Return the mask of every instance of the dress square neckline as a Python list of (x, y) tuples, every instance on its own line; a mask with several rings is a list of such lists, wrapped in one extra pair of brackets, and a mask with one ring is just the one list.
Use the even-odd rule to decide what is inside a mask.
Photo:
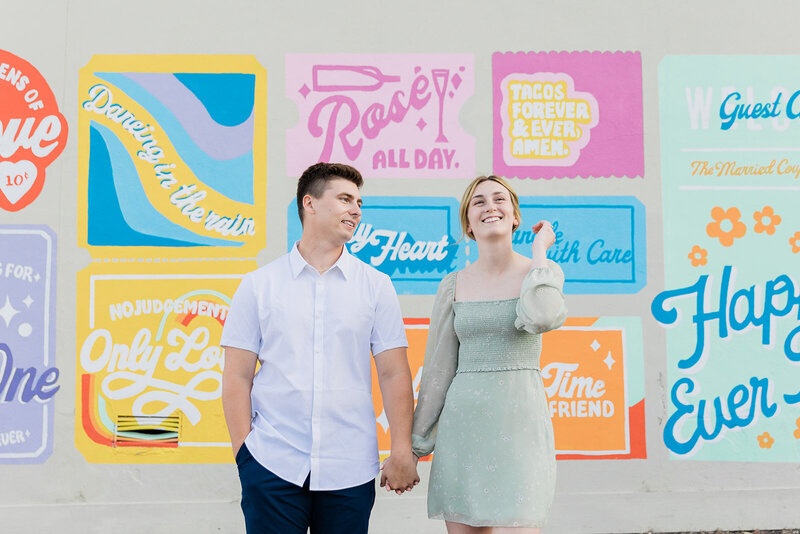
[(456, 293), (457, 279), (458, 271), (453, 273), (453, 280), (452, 284), (453, 288), (452, 304), (469, 303), (493, 303), (498, 304), (506, 302), (514, 301), (518, 301), (520, 297), (519, 296), (515, 297), (500, 299), (478, 300), (456, 300)]

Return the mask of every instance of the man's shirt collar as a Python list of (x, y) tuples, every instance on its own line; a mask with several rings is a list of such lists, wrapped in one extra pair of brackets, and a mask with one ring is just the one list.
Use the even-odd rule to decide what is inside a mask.
[[(306, 266), (312, 272), (317, 273), (318, 271), (305, 260), (298, 250), (298, 242), (295, 243), (289, 255), (292, 278), (295, 280)], [(353, 272), (355, 259), (348, 251), (346, 246), (343, 246), (342, 252), (339, 258), (329, 270), (338, 269), (346, 280), (351, 279)]]

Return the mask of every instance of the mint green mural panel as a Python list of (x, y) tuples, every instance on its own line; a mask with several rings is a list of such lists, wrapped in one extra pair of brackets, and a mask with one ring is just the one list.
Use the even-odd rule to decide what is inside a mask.
[(664, 227), (665, 289), (652, 302), (653, 317), (667, 328), (667, 417), (662, 440), (675, 459), (792, 462), (800, 461), (800, 256), (800, 56), (669, 56), (660, 63), (659, 79)]

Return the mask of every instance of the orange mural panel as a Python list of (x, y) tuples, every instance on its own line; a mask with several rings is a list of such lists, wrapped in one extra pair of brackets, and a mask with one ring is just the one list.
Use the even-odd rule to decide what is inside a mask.
[(554, 428), (556, 450), (560, 453), (623, 453), (629, 451), (628, 418), (625, 391), (625, 357), (622, 330), (583, 329), (583, 327), (565, 327), (545, 334), (540, 365)]
[[(540, 366), (555, 434), (555, 447), (558, 459), (619, 459), (646, 458), (643, 373), (641, 342), (641, 325), (638, 318), (596, 318), (570, 318), (564, 327), (543, 334)], [(405, 318), (406, 332), (409, 344), (408, 356), (416, 403), (424, 360), (429, 324), (428, 318)], [(382, 460), (390, 454), (390, 434), (377, 380), (377, 373), (373, 364), (373, 399), (377, 424), (378, 444)]]
[[(406, 335), (409, 344), (408, 351), (408, 358), (413, 384), (415, 406), (420, 383), (428, 333), (429, 319), (425, 318), (405, 318)], [(389, 455), (391, 447), (391, 441), (388, 423), (383, 407), (383, 403), (378, 384), (377, 372), (373, 361), (372, 369), (373, 395), (373, 402), (376, 416), (378, 443), (381, 461)]]

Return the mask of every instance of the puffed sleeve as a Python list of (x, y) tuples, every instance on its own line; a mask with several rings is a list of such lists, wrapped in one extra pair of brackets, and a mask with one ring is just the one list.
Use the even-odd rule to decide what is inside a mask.
[(456, 273), (451, 273), (444, 278), (439, 286), (432, 311), (417, 405), (414, 414), (412, 433), (412, 445), (414, 453), (419, 457), (430, 454), (434, 448), (439, 416), (443, 408), (446, 395), (457, 369), (459, 343), (454, 328), (454, 314), (453, 307)]
[(547, 266), (532, 268), (528, 273), (523, 281), (520, 298), (517, 304), (515, 326), (519, 330), (523, 330), (536, 334), (559, 328), (565, 321), (567, 314), (563, 293), (564, 275), (560, 267), (553, 261), (547, 259)]

